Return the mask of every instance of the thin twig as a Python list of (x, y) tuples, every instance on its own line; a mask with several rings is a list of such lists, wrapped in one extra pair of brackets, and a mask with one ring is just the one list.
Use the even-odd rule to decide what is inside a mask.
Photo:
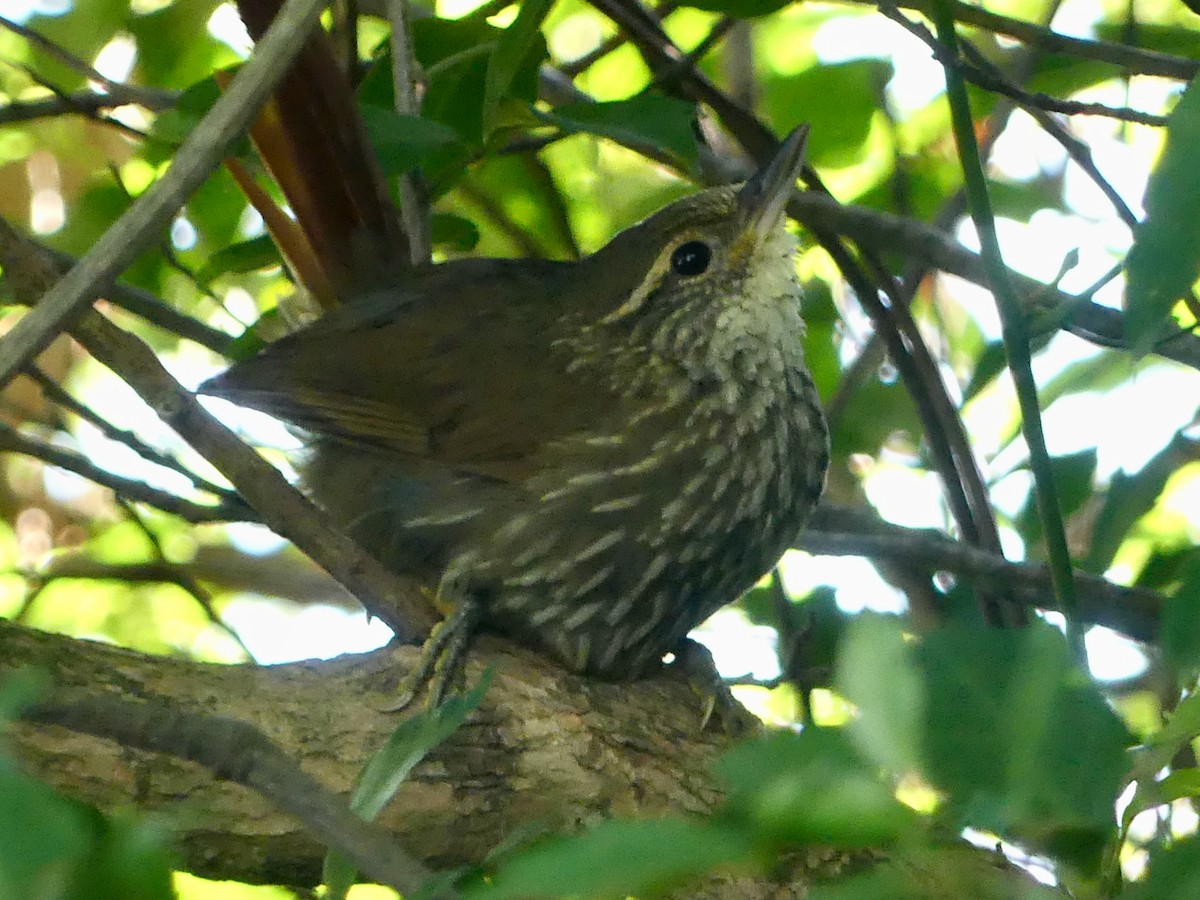
[[(395, 110), (402, 116), (419, 116), (420, 104), (416, 89), (417, 81), (416, 60), (413, 53), (411, 37), (411, 13), (408, 0), (388, 0), (387, 7), (391, 28), (391, 53)], [(399, 176), (398, 186), (401, 205), (400, 212), (408, 239), (410, 261), (415, 268), (430, 263), (432, 249), (431, 220), (428, 185), (420, 171), (414, 170)]]
[(169, 455), (148, 444), (131, 431), (118, 428), (90, 407), (76, 399), (38, 367), (32, 364), (26, 371), (27, 375), (35, 381), (47, 399), (89, 423), (108, 439), (126, 446), (148, 461), (184, 476), (197, 488), (213, 495), (234, 506), (243, 506), (234, 492), (202, 477)]
[[(986, 287), (987, 275), (980, 255), (941, 230), (925, 223), (862, 207), (840, 203), (833, 198), (813, 192), (794, 195), (789, 205), (792, 214), (803, 222), (818, 222), (861, 245), (925, 260), (933, 267)], [(1010, 270), (1009, 276), (1025, 299), (1026, 312), (1031, 315), (1044, 310), (1071, 310), (1062, 325), (1067, 331), (1098, 346), (1113, 349), (1127, 349), (1121, 311), (1091, 302), (1079, 302), (1085, 295), (1071, 295), (1026, 275)], [(1188, 333), (1164, 333), (1164, 340), (1153, 347), (1154, 354), (1200, 370), (1200, 339)]]
[(929, 46), (935, 58), (945, 67), (956, 66), (965, 80), (981, 88), (1014, 100), (1027, 109), (1036, 109), (1067, 115), (1090, 115), (1157, 127), (1166, 126), (1167, 117), (1125, 107), (1112, 107), (1101, 103), (1066, 100), (1043, 93), (1025, 91), (998, 74), (998, 70), (982, 68), (975, 64), (984, 57), (980, 54), (963, 54), (971, 59), (970, 65), (961, 58), (951, 58), (944, 47), (928, 29), (902, 15), (894, 5), (880, 2), (879, 10), (886, 17), (900, 25)]
[[(113, 304), (159, 328), (205, 347), (222, 356), (228, 358), (233, 354), (235, 339), (228, 334), (176, 310), (160, 298), (144, 289), (116, 281), (104, 290), (104, 297)], [(54, 268), (57, 274), (61, 274), (77, 264), (78, 258), (28, 238), (27, 242), (38, 249)]]
[(0, 124), (9, 124), (74, 114), (80, 114), (105, 124), (118, 124), (98, 113), (134, 103), (155, 111), (172, 108), (178, 99), (175, 94), (153, 99), (130, 99), (123, 94), (105, 93), (93, 91), (80, 91), (71, 93), (61, 93), (55, 92), (54, 96), (26, 101), (15, 101), (0, 105)]
[(204, 505), (181, 498), (174, 494), (151, 487), (143, 482), (117, 475), (99, 467), (80, 454), (25, 435), (4, 424), (0, 424), (0, 452), (18, 453), (38, 459), (49, 465), (66, 470), (114, 491), (119, 496), (150, 505), (195, 524), (202, 523), (254, 520), (255, 514), (239, 500), (224, 500), (214, 505)]
[[(1066, 619), (1066, 636), (1079, 664), (1086, 672), (1087, 654), (1075, 596), (1072, 568), (1054, 473), (1046, 446), (1037, 387), (1031, 368), (1032, 363), (1026, 319), (1004, 264), (975, 133), (965, 79), (959, 67), (951, 62), (944, 67), (952, 121), (970, 213), (980, 240), (982, 257), (1001, 319), (1003, 341), (1021, 412), (1023, 431), (1028, 448), (1038, 506), (1059, 606)], [(937, 35), (952, 61), (958, 58), (956, 29), (950, 0), (936, 0), (934, 11)]]
[(53, 57), (60, 63), (102, 86), (113, 96), (123, 98), (122, 103), (135, 103), (152, 108), (161, 108), (166, 104), (172, 104), (177, 96), (174, 92), (159, 88), (127, 84), (110, 79), (79, 57), (32, 29), (4, 17), (0, 17), (0, 26), (19, 35), (35, 47)]
[[(952, 11), (954, 19), (964, 24), (1017, 39), (1030, 46), (1046, 52), (1060, 53), (1111, 64), (1132, 73), (1159, 76), (1190, 82), (1200, 71), (1200, 61), (1107, 41), (1083, 39), (1060, 34), (1044, 26), (991, 12), (984, 8), (955, 0)], [(919, 12), (932, 19), (931, 0), (897, 0), (897, 6)], [(847, 0), (855, 4), (878, 6), (878, 0)]]

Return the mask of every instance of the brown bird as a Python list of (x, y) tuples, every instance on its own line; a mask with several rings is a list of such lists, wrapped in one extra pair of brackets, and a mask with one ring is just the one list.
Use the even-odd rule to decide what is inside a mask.
[(794, 265), (795, 240), (783, 227), (783, 211), (802, 162), (806, 126), (789, 135), (772, 161), (743, 185), (711, 189), (675, 202), (578, 262), (468, 259), (413, 270), (393, 286), (339, 308), (205, 384), (201, 390), (288, 420), (313, 435), (301, 472), (306, 489), (362, 544), (390, 568), (428, 580), (449, 615), (428, 646), (419, 681), (441, 655), (435, 703), (474, 631), (485, 628), (549, 655), (572, 671), (620, 681), (646, 675), (699, 623), (753, 585), (795, 540), (821, 492), (828, 460), (827, 429), (801, 346), (804, 329)]

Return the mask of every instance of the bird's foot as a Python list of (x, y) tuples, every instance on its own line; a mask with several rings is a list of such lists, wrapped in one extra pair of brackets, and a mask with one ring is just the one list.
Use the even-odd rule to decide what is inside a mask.
[(729, 687), (719, 673), (709, 649), (702, 644), (686, 637), (674, 651), (675, 659), (674, 664), (686, 677), (689, 685), (700, 699), (700, 727), (702, 731), (712, 723), (731, 736), (740, 736), (753, 729), (758, 720), (733, 697)]
[(428, 711), (440, 705), (450, 689), (460, 684), (463, 677), (466, 654), (482, 613), (482, 604), (476, 598), (464, 598), (454, 605), (448, 616), (436, 625), (423, 645), (416, 666), (403, 678), (398, 687), (399, 695), (395, 701), (383, 707), (383, 711), (398, 712), (408, 708), (424, 689), (425, 694), (422, 707)]

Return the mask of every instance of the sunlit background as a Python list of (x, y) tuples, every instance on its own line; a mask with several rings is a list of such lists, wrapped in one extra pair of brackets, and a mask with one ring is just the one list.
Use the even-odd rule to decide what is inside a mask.
[[(1095, 486), (1099, 491), (1117, 472), (1137, 472), (1180, 431), (1194, 436), (1200, 374), (1168, 362), (1101, 359), (1093, 345), (1061, 333), (1036, 357), (1035, 372), (1043, 388), (1083, 377), (1096, 388), (1065, 392), (1045, 409), (1046, 436), (1052, 456), (1096, 450)], [(1067, 208), (1036, 210), (1026, 222), (1002, 218), (998, 224), (1005, 260), (1019, 271), (1076, 292), (1098, 281), (1128, 250), (1132, 236), (1097, 189), (1028, 115), (1018, 110), (991, 155), (993, 174), (1012, 183), (1062, 178)], [(943, 91), (943, 73), (926, 46), (867, 7), (808, 3), (786, 9), (756, 26), (755, 40), (771, 66), (796, 68), (868, 58), (889, 60), (895, 71), (885, 90), (895, 117), (924, 116)], [(361, 651), (385, 644), (390, 632), (345, 605), (300, 605), (245, 592), (223, 604), (220, 614), (257, 661), (267, 663)], [(89, 613), (55, 601), (49, 586), (32, 623), (82, 633), (105, 638), (117, 605), (142, 602), (159, 630), (161, 648), (232, 662), (245, 657), (236, 641), (202, 617), (178, 591), (164, 587), (130, 602), (119, 589), (96, 589)], [(1003, 544), (1009, 559), (1023, 560), (1026, 548), (1010, 522), (1028, 505), (1031, 486), (1011, 383), (1005, 376), (967, 403), (963, 412), (1000, 515)], [(899, 439), (880, 456), (853, 460), (861, 489), (884, 518), (904, 526), (953, 528), (935, 475), (924, 468), (910, 441)], [(863, 558), (817, 557), (792, 550), (782, 564), (785, 587), (796, 596), (829, 584), (842, 610), (902, 611), (905, 599)], [(1078, 116), (1071, 121), (1072, 132), (1090, 147), (1097, 167), (1138, 214), (1162, 130)], [(1185, 533), (1189, 541), (1200, 539), (1200, 463), (1181, 467), (1106, 574), (1114, 582), (1129, 582), (1163, 533)], [(728, 608), (715, 616), (694, 635), (711, 648), (723, 674), (768, 680), (778, 674), (774, 629), (750, 624), (741, 612)], [(0, 129), (0, 163), (23, 162), (30, 189), (29, 225), (36, 234), (52, 235), (64, 227), (67, 210), (57, 158), (20, 132)], [(76, 393), (90, 400), (112, 420), (209, 472), (112, 374), (87, 361), (72, 374)], [(282, 548), (280, 539), (260, 526), (233, 524), (172, 533), (165, 548), (171, 558), (186, 561), (211, 543), (227, 540), (243, 553), (272, 559)], [(187, 490), (183, 477), (164, 469), (149, 469), (130, 451), (83, 422), (74, 429), (74, 446), (99, 466), (171, 490)], [(610, 25), (579, 4), (562, 3), (551, 19), (546, 38), (556, 59), (577, 59), (611, 33)], [(1147, 660), (1134, 644), (1101, 627), (1087, 635), (1094, 675), (1109, 682), (1134, 679), (1145, 670)], [(967, 316), (989, 342), (1001, 335), (994, 303), (986, 291), (944, 275), (937, 289), (945, 317)], [(596, 163), (560, 167), (563, 179), (585, 183), (598, 172), (629, 173), (629, 153), (579, 137), (548, 150), (549, 158)], [(1167, 111), (1179, 83), (1138, 76), (1129, 83), (1111, 81), (1074, 98)], [(1, 548), (0, 569), (35, 569), (51, 547), (45, 516), (29, 508)], [(836, 195), (850, 199), (878, 177), (888, 125), (881, 113), (867, 138), (868, 153), (845, 167), (820, 170)], [(621, 50), (596, 67), (580, 85), (600, 99), (618, 99), (639, 87), (644, 70), (632, 51)], [(301, 446), (283, 425), (214, 400), (211, 408), (256, 441), (280, 451), (271, 458), (289, 472), (285, 454)], [(15, 478), (41, 479), (45, 494), (60, 502), (98, 503), (95, 487), (77, 476), (29, 462), (18, 464)], [(235, 333), (258, 316), (257, 301), (242, 286), (225, 289), (213, 322)], [(1052, 21), (1056, 31), (1088, 38), (1103, 9), (1096, 0), (1065, 0)], [(185, 384), (194, 386), (221, 368), (214, 356), (185, 344), (164, 361)], [(129, 76), (138, 46), (130, 37), (115, 37), (89, 62), (115, 82)], [(225, 4), (210, 17), (207, 29), (235, 55), (245, 56), (250, 43), (231, 4)], [(0, 0), (0, 15), (21, 22), (38, 15), (88, 14), (65, 0)], [(870, 335), (869, 324), (853, 304), (835, 297), (846, 316), (843, 351), (847, 364)], [(738, 687), (740, 698), (768, 720), (784, 718), (786, 697), (762, 687)], [(701, 36), (716, 16), (683, 9), (670, 17), (670, 32), (685, 46)], [(600, 214), (578, 218), (581, 241), (593, 248), (623, 222)], [(790, 19), (825, 17), (809, 47), (785, 48)], [(136, 194), (156, 173), (140, 158), (118, 166), (126, 188)], [(10, 614), (25, 601), (22, 579), (0, 578), (0, 614)], [(833, 276), (824, 254), (812, 252), (799, 262), (805, 277)], [(182, 217), (171, 234), (176, 250), (188, 250), (196, 240), (195, 229)], [(627, 175), (663, 193), (678, 189), (665, 172)], [(1118, 277), (1095, 294), (1097, 302), (1119, 307), (1123, 284)], [(471, 0), (450, 0), (437, 5), (439, 16), (464, 14), (478, 5)], [(138, 129), (148, 126), (147, 114), (127, 106), (116, 113)], [(241, 224), (245, 237), (261, 232), (261, 222), (250, 212)], [(978, 246), (971, 227), (963, 223), (957, 235), (965, 244)], [(953, 386), (965, 375), (951, 359), (945, 373)], [(167, 3), (145, 0), (140, 11), (151, 12)], [(1195, 829), (1181, 812), (1174, 827)], [(514, 15), (510, 8), (493, 21), (505, 25)], [(1136, 827), (1153, 828), (1154, 812)], [(112, 537), (114, 559), (124, 553)]]

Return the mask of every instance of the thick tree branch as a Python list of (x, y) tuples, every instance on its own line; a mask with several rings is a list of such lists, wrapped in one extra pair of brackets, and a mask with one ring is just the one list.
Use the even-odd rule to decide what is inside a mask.
[[(495, 676), (484, 702), (463, 727), (417, 769), (379, 820), (404, 846), (434, 870), (478, 863), (506, 838), (542, 831), (571, 831), (604, 817), (704, 814), (723, 796), (709, 765), (733, 740), (721, 730), (700, 730), (702, 704), (685, 679), (669, 671), (653, 679), (622, 685), (593, 682), (568, 674), (535, 655), (485, 637), (467, 668), (472, 682), (490, 665)], [(331, 661), (272, 666), (211, 666), (175, 659), (155, 659), (117, 648), (31, 631), (0, 621), (0, 677), (27, 665), (51, 671), (60, 692), (151, 697), (180, 709), (252, 722), (314, 778), (339, 793), (347, 792), (359, 768), (398, 722), (398, 715), (382, 711), (393, 702), (398, 671), (415, 661), (416, 648), (401, 648)], [(26, 768), (58, 788), (109, 810), (134, 803), (172, 823), (185, 868), (206, 877), (299, 885), (318, 883), (323, 850), (294, 820), (241, 786), (215, 780), (197, 766), (64, 729), (14, 725), (9, 736)], [(783, 898), (804, 896), (808, 878), (833, 874), (847, 862), (845, 854), (815, 849), (786, 860), (769, 878), (740, 874), (717, 877), (678, 895), (695, 898)]]

